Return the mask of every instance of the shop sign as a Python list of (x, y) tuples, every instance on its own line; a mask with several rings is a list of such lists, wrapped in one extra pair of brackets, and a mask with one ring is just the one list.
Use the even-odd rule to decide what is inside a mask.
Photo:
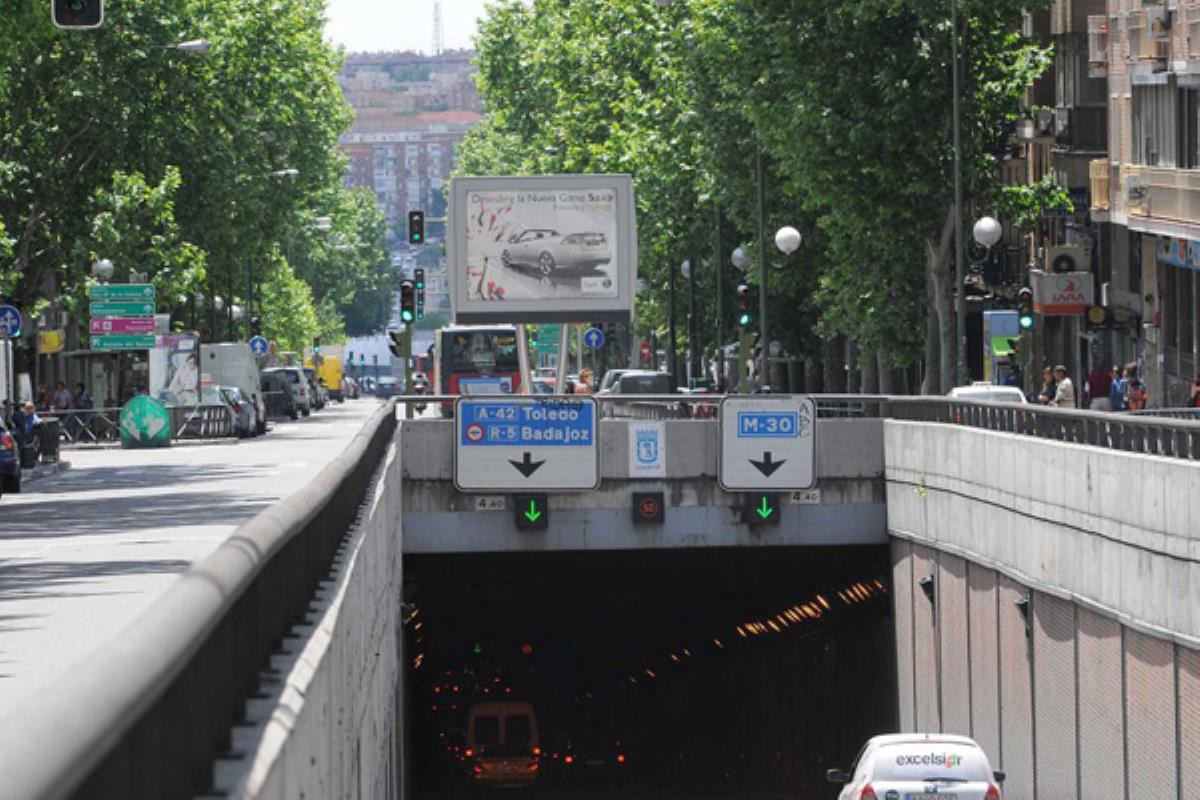
[(1064, 316), (1084, 314), (1088, 308), (1095, 304), (1093, 275), (1089, 272), (1048, 273), (1040, 270), (1030, 270), (1031, 286), (1034, 297), (1034, 311), (1045, 316)]

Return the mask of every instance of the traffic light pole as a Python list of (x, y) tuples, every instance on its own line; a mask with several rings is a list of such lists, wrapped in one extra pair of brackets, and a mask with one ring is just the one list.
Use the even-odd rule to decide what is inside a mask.
[(738, 357), (738, 389), (741, 394), (749, 394), (749, 367), (752, 356), (752, 333), (746, 328), (741, 328), (739, 334)]
[[(412, 327), (405, 324), (401, 344), (401, 357), (403, 361), (405, 394), (411, 394), (413, 382), (412, 357)], [(406, 403), (404, 417), (407, 421), (413, 419), (413, 407), (412, 403)]]

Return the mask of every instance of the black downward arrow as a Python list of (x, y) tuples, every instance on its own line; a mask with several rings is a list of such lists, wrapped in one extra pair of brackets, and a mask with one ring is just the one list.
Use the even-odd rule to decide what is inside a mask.
[(522, 473), (524, 477), (528, 478), (542, 466), (546, 462), (542, 461), (535, 462), (531, 460), (531, 453), (527, 451), (523, 453), (523, 461), (516, 461), (510, 460), (509, 463)]
[(781, 466), (786, 463), (786, 459), (778, 461), (773, 461), (771, 452), (765, 450), (762, 461), (756, 461), (750, 458), (750, 463), (758, 469), (765, 477), (769, 477)]

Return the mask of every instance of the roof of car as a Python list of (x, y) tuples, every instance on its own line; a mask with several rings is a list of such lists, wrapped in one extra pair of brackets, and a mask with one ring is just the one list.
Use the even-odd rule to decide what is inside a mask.
[(932, 743), (957, 744), (978, 747), (977, 743), (969, 737), (959, 735), (936, 733), (904, 733), (900, 734), (886, 734), (873, 737), (869, 742), (879, 745), (914, 744), (928, 744)]

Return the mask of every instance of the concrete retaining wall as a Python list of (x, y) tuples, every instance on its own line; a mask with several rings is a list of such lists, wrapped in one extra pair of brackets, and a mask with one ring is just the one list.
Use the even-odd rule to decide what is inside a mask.
[(216, 789), (230, 797), (271, 799), (365, 797), (387, 800), (404, 797), (403, 776), (404, 731), (402, 723), (403, 669), (402, 580), (400, 521), (400, 470), (397, 446), (393, 443), (376, 477), (358, 521), (335, 563), (335, 576), (323, 585), (305, 625), (294, 628), (295, 638), (285, 641), (284, 652), (274, 656), (259, 697), (247, 702), (247, 725), (233, 730), (233, 749), (238, 757), (216, 762), (214, 780)]
[(1200, 646), (1200, 464), (958, 426), (888, 420), (885, 424), (888, 532), (992, 568), (1028, 586), (1104, 613), (1138, 630), (1178, 641), (1190, 647)]

